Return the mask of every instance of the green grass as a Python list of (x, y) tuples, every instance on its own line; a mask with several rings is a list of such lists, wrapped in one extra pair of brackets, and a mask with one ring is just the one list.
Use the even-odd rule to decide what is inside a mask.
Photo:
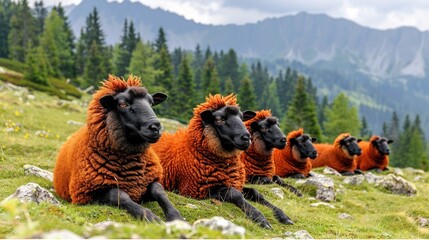
[[(417, 221), (419, 217), (429, 218), (428, 200), (429, 196), (429, 174), (425, 173), (420, 181), (415, 182), (412, 172), (404, 170), (405, 178), (416, 185), (419, 194), (409, 197), (390, 194), (367, 183), (359, 186), (349, 186), (342, 183), (343, 177), (333, 177), (337, 189), (342, 189), (345, 193), (338, 193), (333, 209), (324, 206), (310, 207), (311, 203), (318, 202), (313, 199), (314, 189), (301, 187), (293, 180), (285, 179), (303, 191), (304, 197), (298, 198), (285, 190), (285, 198), (281, 200), (275, 197), (269, 190), (277, 185), (262, 186), (250, 185), (264, 194), (268, 200), (281, 208), (296, 223), (292, 225), (283, 225), (278, 223), (269, 209), (259, 204), (253, 203), (267, 218), (273, 226), (273, 230), (265, 230), (252, 222), (236, 207), (229, 203), (215, 204), (209, 200), (199, 201), (183, 197), (173, 193), (167, 193), (170, 199), (188, 221), (192, 223), (197, 219), (221, 216), (246, 228), (246, 238), (267, 238), (284, 237), (285, 232), (290, 231), (307, 230), (314, 238), (429, 238), (429, 227), (418, 227)], [(57, 97), (34, 91), (35, 101), (17, 97), (16, 93), (4, 89), (0, 91), (0, 187), (0, 201), (14, 192), (20, 186), (30, 182), (35, 182), (47, 189), (52, 189), (52, 183), (44, 179), (25, 175), (23, 169), (24, 164), (31, 164), (52, 171), (54, 166), (57, 151), (70, 135), (80, 127), (66, 124), (68, 120), (85, 122), (86, 114), (85, 103), (90, 97), (84, 96), (80, 101), (65, 102)], [(96, 236), (101, 234), (89, 229), (89, 224), (110, 220), (125, 223), (125, 227), (119, 230), (111, 229), (101, 233), (111, 238), (130, 238), (135, 234), (142, 238), (226, 238), (218, 232), (204, 229), (194, 232), (166, 234), (164, 226), (137, 221), (124, 211), (113, 207), (92, 205), (80, 206), (61, 201), (62, 206), (54, 206), (47, 204), (19, 204), (15, 202), (4, 204), (0, 207), (0, 238), (28, 238), (55, 229), (67, 229), (86, 237)], [(163, 218), (162, 210), (156, 203), (145, 203), (144, 206), (150, 209)], [(166, 131), (174, 131), (181, 124), (176, 124), (172, 121), (162, 121)], [(338, 219), (340, 213), (352, 214), (353, 219)], [(196, 205), (198, 209), (188, 208), (188, 203)], [(35, 131), (46, 131), (41, 135), (36, 135)], [(0, 80), (0, 90), (3, 84)]]

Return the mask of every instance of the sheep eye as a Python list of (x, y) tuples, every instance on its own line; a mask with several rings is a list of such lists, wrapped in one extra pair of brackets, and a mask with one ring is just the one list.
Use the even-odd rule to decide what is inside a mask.
[(130, 106), (125, 102), (121, 102), (118, 104), (120, 108), (126, 108)]
[(267, 131), (269, 129), (265, 126), (261, 126), (260, 129), (263, 131)]

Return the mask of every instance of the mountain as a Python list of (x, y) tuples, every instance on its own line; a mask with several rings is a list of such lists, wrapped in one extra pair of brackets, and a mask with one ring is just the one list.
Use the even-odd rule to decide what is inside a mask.
[(251, 24), (239, 25), (230, 24), (217, 26), (200, 24), (176, 14), (160, 9), (152, 9), (138, 2), (124, 1), (120, 3), (103, 0), (83, 0), (80, 4), (74, 7), (68, 15), (76, 37), (85, 24), (85, 20), (94, 7), (97, 7), (108, 44), (113, 44), (119, 41), (125, 17), (132, 20), (143, 39), (151, 41), (156, 38), (159, 27), (164, 27), (171, 50), (177, 47), (193, 50), (198, 43), (203, 47), (209, 46), (213, 50), (227, 50), (232, 47), (244, 60), (261, 59), (275, 75), (279, 69), (290, 66), (311, 77), (320, 94), (327, 95), (331, 98), (340, 91), (345, 91), (354, 103), (359, 104), (361, 112), (369, 121), (370, 126), (379, 132), (382, 122), (390, 119), (391, 112), (395, 110), (401, 115), (407, 114), (420, 114), (425, 131), (429, 135), (429, 93), (429, 31), (422, 32), (415, 28), (407, 27), (385, 30), (378, 30), (361, 26), (349, 20), (331, 17), (324, 14), (312, 14), (304, 13), (278, 18), (271, 18)]

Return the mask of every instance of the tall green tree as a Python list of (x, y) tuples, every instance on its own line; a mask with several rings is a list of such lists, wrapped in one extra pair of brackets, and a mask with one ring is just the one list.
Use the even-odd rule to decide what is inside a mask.
[(26, 69), (24, 73), (24, 77), (28, 80), (35, 83), (43, 85), (49, 85), (48, 79), (49, 68), (49, 64), (47, 60), (47, 56), (45, 54), (41, 46), (36, 47), (32, 47), (30, 41), (28, 49), (29, 49), (28, 54), (26, 54), (26, 59), (25, 61)]
[(227, 53), (222, 55), (221, 55), (219, 64), (216, 61), (218, 68), (219, 72), (219, 76), (222, 80), (224, 84), (220, 87), (223, 92), (225, 89), (226, 80), (229, 78), (231, 79), (234, 87), (233, 92), (237, 91), (239, 88), (240, 83), (239, 72), (239, 65), (237, 56), (236, 52), (232, 49), (229, 49)]
[(317, 112), (315, 106), (314, 99), (307, 93), (306, 88), (306, 84), (304, 76), (299, 76), (295, 88), (295, 93), (288, 106), (286, 114), (282, 122), (282, 128), (285, 133), (295, 130), (299, 128), (304, 128), (304, 131), (314, 137), (318, 138), (319, 140), (322, 139), (322, 132), (317, 117)]
[(8, 35), (9, 35), (11, 18), (14, 13), (16, 10), (17, 4), (14, 2), (10, 0), (0, 0), (0, 58), (7, 58), (9, 54)]
[(63, 20), (56, 11), (52, 11), (46, 19), (45, 28), (42, 34), (40, 41), (40, 45), (45, 52), (47, 57), (47, 60), (50, 66), (50, 70), (49, 75), (57, 77), (63, 77), (63, 71), (69, 70), (73, 65), (73, 58), (71, 46), (68, 45), (68, 37), (67, 32), (64, 31), (64, 24)]
[(318, 111), (318, 118), (320, 126), (321, 126), (322, 132), (324, 132), (324, 126), (323, 124), (326, 120), (325, 111), (324, 111), (326, 107), (328, 107), (329, 104), (327, 96), (325, 95), (323, 98), (321, 103), (317, 111)]
[(165, 89), (155, 83), (156, 78), (160, 73), (160, 71), (154, 68), (154, 63), (156, 56), (156, 54), (150, 43), (144, 43), (140, 40), (137, 44), (135, 50), (133, 51), (128, 70), (129, 73), (139, 76), (141, 76), (144, 87), (145, 86), (152, 92), (165, 92)]
[(356, 107), (351, 105), (347, 97), (344, 93), (339, 93), (332, 103), (332, 107), (330, 109), (329, 107), (325, 109), (326, 120), (324, 124), (325, 130), (325, 134), (329, 142), (333, 142), (334, 139), (341, 133), (347, 132), (354, 136), (358, 136), (361, 128), (361, 124), (359, 120), (358, 111)]
[(28, 46), (33, 45), (37, 42), (37, 29), (36, 20), (33, 15), (29, 6), (27, 0), (20, 0), (16, 8), (15, 12), (11, 18), (10, 23), (10, 30), (8, 36), (9, 58), (19, 61), (24, 62), (26, 58), (27, 48)]
[(367, 122), (365, 117), (363, 115), (361, 122), (361, 129), (360, 134), (361, 138), (365, 140), (369, 140), (370, 139), (372, 135), (372, 131), (369, 130)]
[[(158, 32), (158, 36), (155, 43), (155, 51), (158, 57), (156, 58), (154, 63), (154, 67), (161, 72), (158, 76), (157, 74), (156, 82), (167, 91), (167, 95), (171, 91), (173, 84), (173, 68), (170, 54), (168, 50), (167, 42), (164, 30), (161, 27)], [(166, 105), (170, 105), (167, 102)]]
[(215, 63), (212, 57), (209, 57), (206, 61), (203, 70), (202, 78), (203, 82), (203, 89), (205, 93), (206, 97), (209, 93), (213, 95), (216, 94), (220, 93), (220, 88), (219, 79)]
[(171, 99), (172, 99), (172, 109), (176, 116), (183, 120), (187, 120), (191, 118), (193, 113), (193, 108), (195, 107), (196, 103), (194, 96), (194, 87), (195, 89), (193, 75), (188, 58), (187, 56), (183, 56), (179, 69), (179, 74), (177, 79), (177, 83), (174, 89), (174, 94)]
[(232, 93), (236, 93), (235, 87), (234, 87), (232, 79), (229, 76), (225, 81), (224, 88), (222, 93), (224, 94), (222, 95), (228, 95)]
[(277, 88), (276, 81), (272, 80), (271, 80), (268, 86), (264, 90), (262, 97), (260, 100), (260, 108), (265, 109), (271, 109), (272, 114), (275, 116), (280, 116), (280, 106), (279, 99), (277, 93)]
[(257, 107), (256, 98), (250, 78), (246, 75), (241, 81), (239, 93), (237, 97), (238, 98), (238, 102), (242, 110), (257, 110)]
[(130, 64), (131, 59), (133, 51), (136, 47), (139, 37), (135, 32), (134, 25), (131, 20), (129, 24), (126, 18), (124, 22), (123, 32), (120, 43), (115, 45), (113, 52), (113, 63), (114, 73), (119, 76), (123, 76), (127, 74), (127, 70)]
[(411, 159), (412, 156), (408, 150), (410, 147), (412, 135), (412, 126), (410, 118), (410, 116), (406, 114), (403, 125), (402, 132), (401, 131), (397, 140), (397, 144), (395, 148), (391, 148), (393, 153), (390, 158), (390, 164), (393, 166), (400, 167), (413, 166), (414, 164), (414, 159)]
[(35, 1), (34, 4), (34, 10), (33, 8), (34, 15), (36, 22), (36, 35), (41, 35), (44, 30), (45, 19), (47, 18), (48, 14), (48, 12), (42, 0), (38, 1)]
[(194, 52), (194, 56), (192, 64), (192, 67), (194, 71), (195, 92), (195, 96), (198, 101), (203, 101), (204, 97), (202, 93), (202, 68), (203, 70), (205, 60), (203, 55), (199, 44), (198, 44)]

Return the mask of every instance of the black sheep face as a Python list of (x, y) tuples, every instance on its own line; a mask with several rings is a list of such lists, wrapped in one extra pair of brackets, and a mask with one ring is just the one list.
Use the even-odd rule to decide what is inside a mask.
[(251, 143), (250, 133), (248, 131), (243, 122), (249, 120), (255, 116), (256, 116), (256, 113), (252, 111), (247, 111), (241, 112), (238, 107), (234, 106), (226, 106), (216, 110), (207, 110), (201, 113), (200, 115), (205, 125), (211, 125), (215, 128), (218, 135), (223, 148), (228, 151), (235, 149), (244, 150), (248, 149)]
[(162, 93), (149, 94), (145, 88), (141, 87), (131, 87), (126, 90), (113, 96), (111, 95), (107, 95), (100, 98), (100, 103), (107, 111), (111, 111), (116, 113), (120, 125), (124, 130), (126, 139), (133, 144), (154, 143), (158, 141), (160, 137), (160, 133), (161, 125), (152, 108), (154, 106), (166, 100), (167, 96)]
[(308, 134), (304, 134), (299, 136), (298, 137), (289, 139), (290, 143), (293, 147), (295, 146), (298, 150), (302, 160), (307, 158), (314, 159), (318, 156), (318, 153), (313, 144), (313, 142), (317, 142), (317, 138), (311, 138)]
[(279, 129), (278, 119), (274, 117), (269, 117), (257, 122), (252, 122), (251, 124), (251, 128), (253, 132), (259, 132), (264, 142), (267, 149), (277, 148), (280, 149), (284, 149), (286, 146), (286, 138), (284, 134), (280, 128)]
[(390, 149), (388, 145), (394, 142), (393, 140), (388, 140), (385, 138), (378, 138), (378, 139), (371, 141), (371, 145), (372, 143), (377, 150), (378, 150), (381, 155), (389, 155), (390, 153)]
[(360, 156), (362, 152), (362, 151), (359, 145), (357, 144), (362, 140), (360, 139), (356, 139), (355, 137), (351, 136), (345, 138), (340, 141), (340, 145), (341, 145), (343, 149), (345, 149), (350, 156), (354, 156), (355, 155)]

